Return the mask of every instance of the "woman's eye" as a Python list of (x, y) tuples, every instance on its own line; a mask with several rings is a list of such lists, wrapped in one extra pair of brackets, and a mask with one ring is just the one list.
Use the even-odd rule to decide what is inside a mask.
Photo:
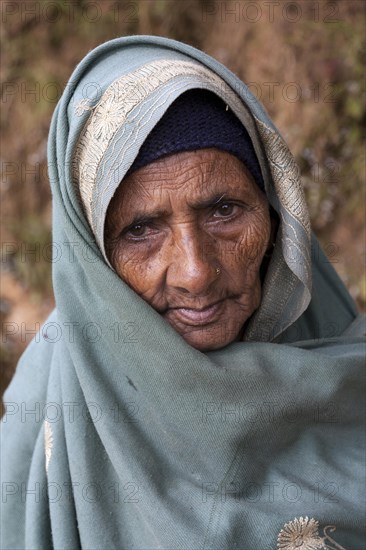
[(123, 230), (121, 234), (121, 237), (131, 241), (137, 241), (135, 242), (141, 241), (155, 237), (159, 232), (158, 228), (150, 221), (145, 222), (140, 222), (130, 226)]
[(128, 229), (127, 233), (134, 237), (143, 237), (146, 231), (146, 225), (142, 224), (136, 224)]
[(234, 204), (228, 203), (224, 203), (220, 205), (219, 205), (215, 211), (215, 215), (217, 215), (220, 217), (227, 217), (233, 214), (233, 213), (235, 206)]

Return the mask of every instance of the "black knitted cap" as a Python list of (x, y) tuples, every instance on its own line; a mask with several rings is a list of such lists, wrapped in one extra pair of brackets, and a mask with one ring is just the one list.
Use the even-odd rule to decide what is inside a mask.
[(144, 166), (164, 156), (180, 152), (214, 147), (225, 151), (234, 155), (243, 162), (254, 178), (259, 187), (264, 191), (264, 184), (260, 168), (251, 139), (244, 126), (234, 114), (218, 96), (209, 91), (201, 89), (192, 89), (180, 95), (172, 104), (145, 140), (136, 158), (127, 175)]

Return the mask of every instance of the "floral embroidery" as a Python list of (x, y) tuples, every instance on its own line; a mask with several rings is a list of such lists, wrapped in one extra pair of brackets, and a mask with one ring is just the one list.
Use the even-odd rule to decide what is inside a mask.
[(44, 442), (45, 458), (45, 462), (46, 472), (48, 472), (48, 468), (51, 457), (53, 445), (53, 438), (52, 429), (50, 423), (46, 420), (45, 419), (44, 426)]
[(263, 141), (265, 145), (272, 174), (277, 193), (281, 198), (281, 202), (296, 220), (301, 224), (308, 236), (310, 237), (311, 227), (298, 165), (291, 154), (287, 145), (283, 139), (264, 123), (256, 117), (257, 126)]
[(279, 533), (277, 541), (278, 542), (277, 546), (278, 550), (319, 550), (323, 549), (336, 550), (347, 550), (337, 543), (329, 536), (328, 531), (334, 532), (337, 527), (328, 525), (323, 530), (324, 537), (319, 536), (319, 522), (312, 518), (304, 517), (306, 518), (300, 517), (286, 523)]
[(117, 103), (114, 94), (111, 94), (104, 102), (99, 105), (95, 112), (93, 124), (94, 126), (94, 137), (99, 141), (104, 141), (109, 139), (109, 136), (113, 135), (120, 125), (120, 120), (124, 120), (127, 113), (127, 109), (123, 103)]
[(278, 548), (282, 550), (296, 550), (299, 548), (303, 548), (303, 550), (315, 550), (323, 547), (322, 540), (319, 536), (318, 531), (318, 522), (313, 519), (299, 517), (300, 519), (296, 518), (292, 521), (285, 524), (284, 528), (280, 531), (278, 538)]
[(87, 99), (83, 99), (83, 100), (79, 102), (75, 109), (75, 112), (77, 116), (82, 116), (82, 115), (85, 111), (89, 111), (93, 109), (92, 108), (89, 104), (89, 100)]

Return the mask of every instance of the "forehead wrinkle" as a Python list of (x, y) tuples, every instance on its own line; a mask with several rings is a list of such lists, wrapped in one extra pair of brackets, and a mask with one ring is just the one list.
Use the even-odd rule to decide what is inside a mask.
[[(182, 166), (177, 167), (177, 171), (180, 169), (179, 175), (181, 176), (185, 174), (189, 175), (188, 179), (189, 180), (185, 179), (184, 184), (194, 178), (197, 178), (197, 183), (202, 186), (207, 183), (208, 178), (212, 184), (215, 178), (220, 178), (220, 181), (224, 172), (225, 160), (221, 158), (216, 155), (212, 155), (210, 159), (205, 158), (200, 160), (196, 165), (185, 168), (185, 163), (183, 159), (180, 159), (180, 165)], [(182, 175), (182, 167), (184, 172)]]
[[(246, 168), (236, 157), (223, 158), (212, 150), (209, 158), (203, 158), (199, 153), (193, 166), (190, 161), (196, 152), (186, 152), (176, 155), (174, 159), (170, 156), (162, 158), (151, 164), (131, 176), (127, 184), (126, 192), (120, 194), (119, 206), (118, 210), (134, 210), (135, 206), (144, 206), (138, 202), (150, 204), (164, 198), (164, 191), (176, 191), (183, 187), (187, 187), (187, 191), (192, 199), (194, 196), (197, 200), (189, 201), (195, 209), (195, 203), (205, 202), (211, 199), (215, 200), (218, 194), (242, 190), (248, 190), (250, 196), (254, 192), (255, 182), (248, 176)], [(225, 183), (228, 189), (224, 190), (220, 184)], [(190, 158), (186, 157), (189, 153)], [(171, 197), (169, 201), (171, 206)]]
[(159, 166), (156, 165), (151, 167), (150, 171), (146, 171), (144, 175), (144, 180), (143, 187), (150, 186), (149, 197), (157, 191), (169, 190), (173, 191), (185, 186), (195, 180), (199, 185), (203, 183), (202, 171), (200, 165), (192, 167), (180, 162), (168, 167), (163, 165)]
[(151, 201), (152, 197), (151, 189), (145, 185), (144, 179), (138, 176), (134, 176), (126, 182), (122, 182), (121, 185), (122, 187), (121, 192), (118, 196), (118, 207), (117, 209), (119, 212), (126, 207), (126, 204), (129, 208), (135, 204), (139, 201)]
[[(173, 181), (179, 185), (180, 184), (179, 180), (183, 177), (184, 178), (187, 173), (196, 172), (200, 167), (200, 165), (196, 166), (189, 166), (187, 159), (177, 158), (179, 159), (175, 159), (174, 163), (170, 162), (167, 166), (167, 162), (160, 161), (154, 165), (151, 165), (151, 174), (153, 175), (158, 174), (160, 179), (164, 181)], [(185, 183), (186, 179), (182, 182)]]
[[(179, 178), (170, 177), (168, 171), (159, 180), (155, 178), (153, 174), (146, 178), (140, 189), (146, 192), (140, 195), (145, 196), (150, 202), (158, 198), (163, 197), (165, 191), (169, 192), (178, 190), (185, 187), (189, 197), (196, 197), (197, 201), (192, 202), (192, 207), (198, 204), (217, 199), (219, 195), (224, 197), (228, 192), (239, 191), (252, 187), (251, 182), (246, 178), (244, 173), (235, 170), (239, 177), (244, 178), (240, 186), (237, 181), (228, 181), (228, 177), (222, 177), (222, 162), (219, 170), (216, 170), (211, 174), (202, 169), (202, 165), (191, 167), (187, 167), (187, 170), (179, 174)], [(149, 191), (145, 186), (151, 185)], [(224, 183), (225, 189), (222, 186)]]
[[(216, 153), (215, 149), (210, 149), (210, 159), (200, 157), (201, 150), (186, 151), (171, 155), (161, 158), (139, 170), (144, 170), (143, 175), (145, 181), (155, 183), (156, 179), (156, 174), (158, 174), (160, 180), (169, 182), (174, 180), (174, 183), (179, 185), (180, 178), (185, 176), (186, 173), (192, 172), (200, 177), (204, 181), (207, 175), (211, 175), (216, 172), (220, 171), (222, 173), (225, 169), (227, 163), (227, 159), (220, 158)], [(192, 161), (192, 156), (197, 156), (199, 161), (195, 166), (189, 165), (189, 162)], [(143, 176), (140, 171), (140, 177)], [(185, 179), (184, 184), (188, 180)], [(174, 160), (172, 163), (173, 157), (174, 155)]]

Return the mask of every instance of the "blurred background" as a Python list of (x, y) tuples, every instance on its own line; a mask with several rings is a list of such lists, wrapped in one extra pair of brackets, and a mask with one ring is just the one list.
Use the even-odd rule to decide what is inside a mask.
[(3, 2), (1, 36), (2, 47), (1, 190), (2, 211), (1, 234), (1, 315), (2, 329), (1, 356), (4, 373), (1, 391), (8, 384), (19, 356), (54, 306), (51, 278), (51, 199), (46, 166), (46, 144), (51, 115), (73, 69), (89, 50), (108, 39), (131, 34), (157, 34), (186, 42), (212, 55), (236, 73), (262, 102), (289, 145), (301, 168), (313, 226), (328, 256), (361, 309), (366, 310), (365, 271), (365, 156), (364, 130), (366, 119), (364, 76), (365, 52), (365, 4), (363, 0), (229, 1), (185, 0), (98, 1), (68, 0)]

